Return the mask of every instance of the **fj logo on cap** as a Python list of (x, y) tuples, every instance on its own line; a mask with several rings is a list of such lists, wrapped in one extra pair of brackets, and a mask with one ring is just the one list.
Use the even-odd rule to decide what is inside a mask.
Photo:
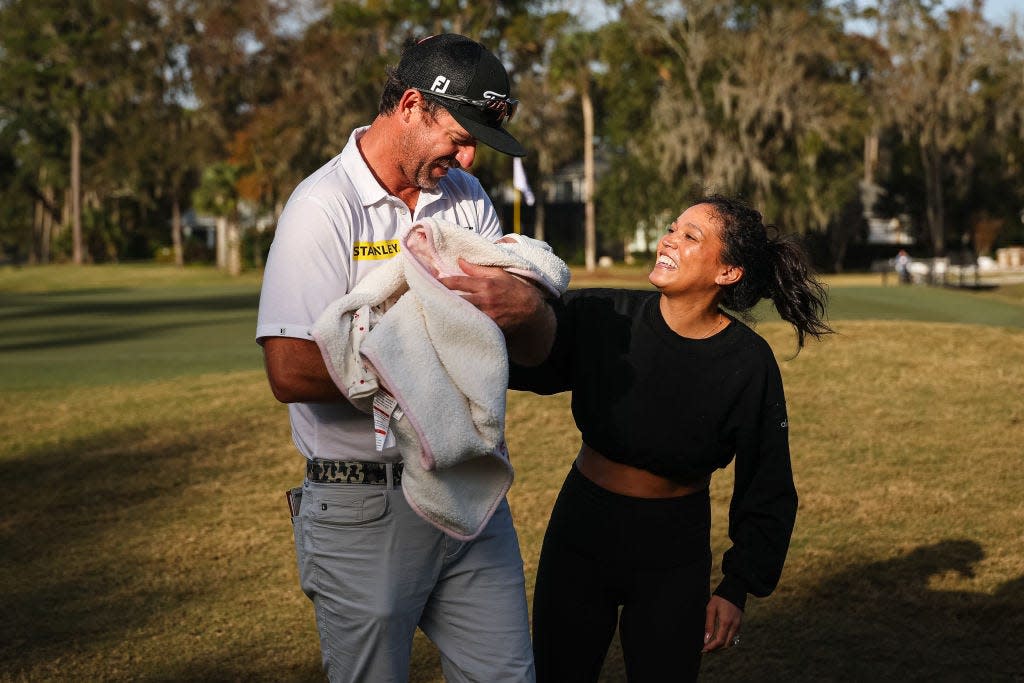
[(451, 81), (442, 75), (438, 75), (430, 89), (433, 92), (442, 94), (446, 93)]

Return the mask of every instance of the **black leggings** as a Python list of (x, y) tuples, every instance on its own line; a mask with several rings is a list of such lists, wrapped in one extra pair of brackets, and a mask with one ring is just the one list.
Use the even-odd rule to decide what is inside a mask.
[(699, 671), (710, 576), (710, 503), (708, 489), (688, 496), (664, 499), (641, 499), (612, 493), (591, 482), (573, 466), (556, 501), (545, 537), (539, 564), (533, 606), (533, 637), (538, 683), (596, 682), (615, 629), (618, 609), (622, 605), (619, 626), (627, 676), (631, 683), (695, 680)]

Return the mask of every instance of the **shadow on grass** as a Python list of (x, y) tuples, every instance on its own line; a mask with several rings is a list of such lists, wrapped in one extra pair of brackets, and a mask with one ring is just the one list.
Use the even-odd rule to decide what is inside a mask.
[(704, 659), (704, 677), (711, 680), (920, 681), (1024, 681), (1024, 576), (1005, 582), (991, 594), (933, 588), (930, 583), (952, 574), (969, 578), (985, 555), (981, 545), (974, 540), (952, 539), (920, 547), (893, 559), (852, 566), (827, 579), (803, 599), (786, 600), (787, 611), (761, 613), (745, 631), (743, 648), (751, 653), (744, 658), (739, 651)]
[(270, 670), (254, 672), (250, 671), (240, 672), (238, 667), (224, 662), (223, 657), (219, 654), (213, 654), (203, 658), (197, 658), (181, 662), (163, 670), (156, 680), (165, 681), (244, 681), (248, 683), (263, 681), (270, 683), (319, 683), (327, 681), (318, 659), (310, 659), (305, 666), (289, 668), (280, 667)]
[[(141, 324), (139, 319), (132, 320), (130, 325), (118, 325), (113, 321), (105, 320), (91, 327), (67, 324), (49, 325), (44, 328), (24, 329), (21, 334), (34, 339), (34, 341), (22, 341), (0, 342), (0, 351), (39, 351), (47, 349), (58, 349), (82, 347), (113, 342), (123, 342), (161, 337), (166, 333), (211, 325), (210, 319), (168, 322), (160, 324)], [(236, 315), (219, 317), (216, 323), (221, 324), (236, 321), (250, 320), (255, 331), (256, 317), (253, 309), (237, 311)]]
[(41, 292), (37, 291), (27, 292), (2, 292), (3, 296), (9, 300), (17, 297), (26, 301), (41, 300), (51, 299), (55, 297), (67, 298), (90, 297), (100, 295), (118, 294), (132, 291), (132, 288), (119, 286), (110, 286), (106, 287), (79, 288), (54, 291), (47, 291)]
[(0, 672), (25, 672), (72, 665), (77, 656), (110, 649), (121, 656), (132, 648), (133, 635), (156, 616), (166, 614), (211, 589), (200, 574), (194, 582), (176, 578), (190, 569), (169, 562), (165, 533), (191, 512), (181, 496), (184, 486), (212, 475), (208, 467), (191, 456), (201, 441), (216, 443), (224, 439), (223, 430), (206, 434), (190, 432), (178, 438), (153, 439), (144, 426), (128, 430), (109, 431), (0, 460), (0, 481), (5, 482), (6, 509), (0, 532), (0, 577), (5, 615), (0, 623)]
[(96, 294), (96, 298), (82, 297), (80, 292), (49, 294), (8, 294), (4, 296), (3, 308), (8, 310), (0, 311), (0, 320), (14, 322), (36, 318), (89, 315), (111, 317), (119, 317), (178, 312), (192, 312), (215, 313), (229, 311), (255, 311), (258, 305), (258, 291), (229, 294), (219, 293), (182, 295), (188, 290), (175, 289), (172, 297), (163, 292), (140, 292), (136, 291), (112, 292), (117, 297), (105, 298), (106, 292)]
[[(195, 482), (228, 480), (217, 457), (232, 441), (230, 430), (206, 429), (155, 439), (147, 425), (60, 443), (0, 460), (0, 480), (5, 481), (7, 507), (0, 529), (0, 579), (4, 616), (0, 624), (0, 678), (28, 673), (39, 680), (59, 669), (65, 679), (118, 678), (140, 680), (319, 680), (318, 661), (281, 655), (276, 661), (254, 661), (250, 654), (273, 644), (280, 632), (238, 634), (230, 613), (205, 615), (235, 578), (255, 592), (265, 590), (265, 568), (239, 574), (233, 557), (213, 566), (202, 526), (215, 503), (182, 495)], [(947, 539), (885, 560), (847, 566), (783, 599), (771, 599), (753, 609), (741, 648), (705, 659), (703, 681), (901, 681), (1024, 681), (1024, 576), (1008, 580), (989, 593), (941, 588), (971, 575), (985, 556), (982, 543), (969, 539)], [(162, 637), (161, 631), (195, 631), (197, 639), (217, 628), (234, 635), (222, 643), (206, 640), (198, 651), (165, 651), (182, 640)], [(197, 547), (167, 547), (187, 541), (181, 529), (196, 529)], [(623, 680), (614, 662), (602, 680)], [(194, 623), (177, 623), (180, 614), (203, 615)], [(104, 667), (129, 666), (122, 677)], [(207, 457), (195, 457), (201, 446)]]
[(220, 323), (234, 318), (251, 320), (254, 328), (259, 297), (254, 293), (183, 297), (159, 299), (145, 298), (119, 301), (109, 300), (95, 300), (80, 302), (59, 301), (59, 295), (44, 303), (36, 301), (33, 305), (19, 307), (19, 302), (5, 301), (0, 318), (5, 324), (7, 336), (0, 344), (0, 351), (35, 351), (84, 346), (158, 336), (165, 332), (206, 325), (213, 319)]

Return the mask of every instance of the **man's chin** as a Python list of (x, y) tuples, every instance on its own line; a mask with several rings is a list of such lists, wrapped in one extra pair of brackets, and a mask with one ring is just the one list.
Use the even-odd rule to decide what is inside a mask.
[(419, 185), (420, 189), (432, 190), (437, 188), (442, 179), (447, 175), (449, 169), (444, 167), (436, 167), (426, 174), (425, 174), (419, 178)]
[(436, 177), (431, 174), (425, 174), (418, 177), (417, 182), (418, 187), (422, 190), (431, 190), (436, 189), (442, 177)]

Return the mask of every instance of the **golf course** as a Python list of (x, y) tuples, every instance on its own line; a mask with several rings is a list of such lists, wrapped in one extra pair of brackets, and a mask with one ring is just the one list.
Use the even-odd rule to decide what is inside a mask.
[[(0, 526), (0, 681), (322, 681), (313, 610), (299, 585), (284, 491), (302, 481), (303, 463), (291, 442), (286, 408), (270, 394), (254, 337), (260, 273), (233, 278), (213, 269), (128, 265), (0, 267), (0, 480), (6, 488)], [(748, 601), (741, 646), (703, 658), (701, 679), (712, 681), (1022, 681), (1024, 671), (1024, 284), (979, 291), (923, 286), (883, 286), (878, 274), (829, 278), (829, 319), (838, 333), (797, 352), (794, 333), (766, 306), (754, 326), (774, 348), (787, 390), (793, 463), (801, 505), (782, 582), (772, 597)], [(516, 479), (509, 494), (531, 593), (541, 541), (555, 496), (580, 444), (565, 395), (545, 397), (509, 392), (507, 437)], [(732, 470), (717, 472), (712, 483), (714, 554), (718, 562), (727, 545), (726, 526)], [(649, 287), (643, 270), (624, 267), (592, 274), (574, 270), (573, 286)], [(442, 681), (438, 656), (426, 637), (416, 634), (411, 681)], [(617, 644), (605, 663), (603, 681), (625, 680)]]

